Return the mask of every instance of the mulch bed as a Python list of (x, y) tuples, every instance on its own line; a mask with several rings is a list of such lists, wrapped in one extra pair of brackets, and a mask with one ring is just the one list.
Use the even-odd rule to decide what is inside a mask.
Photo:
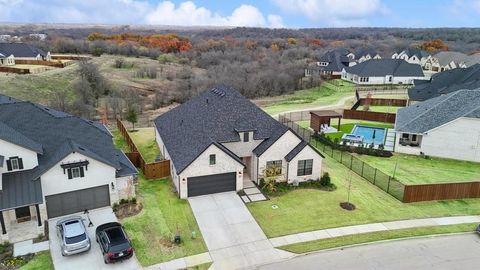
[(121, 204), (114, 208), (115, 216), (116, 214), (117, 218), (121, 219), (137, 215), (139, 213), (140, 213), (144, 206), (140, 203), (124, 203), (126, 204)]
[(346, 210), (351, 211), (355, 210), (356, 208), (354, 204), (347, 202), (342, 202), (341, 204), (340, 202), (340, 207), (341, 207)]

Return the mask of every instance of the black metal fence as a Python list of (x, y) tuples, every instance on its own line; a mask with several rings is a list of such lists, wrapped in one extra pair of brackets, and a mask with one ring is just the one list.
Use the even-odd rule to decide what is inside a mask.
[(306, 128), (302, 127), (284, 115), (279, 115), (279, 121), (289, 127), (300, 136), (323, 153), (339, 162), (357, 174), (361, 176), (369, 182), (375, 185), (397, 199), (403, 202), (405, 187), (405, 185), (389, 175), (376, 168), (371, 166), (348, 152), (335, 149), (330, 146), (323, 143), (314, 137), (314, 132)]

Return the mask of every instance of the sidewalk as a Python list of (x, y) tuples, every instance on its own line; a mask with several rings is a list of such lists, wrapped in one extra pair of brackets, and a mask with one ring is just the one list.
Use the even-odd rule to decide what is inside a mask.
[(32, 253), (37, 253), (37, 252), (49, 250), (49, 241), (45, 241), (37, 243), (33, 243), (33, 240), (29, 240), (21, 242), (15, 243), (14, 242), (13, 249), (13, 256), (21, 256)]
[(272, 245), (275, 247), (317, 240), (349, 235), (385, 231), (403, 229), (425, 227), (434, 226), (451, 225), (471, 223), (480, 223), (480, 216), (459, 216), (455, 217), (449, 217), (431, 218), (407, 220), (377, 223), (350, 226), (334, 228), (301, 233), (283, 236), (269, 239)]
[(145, 268), (143, 269), (152, 270), (173, 270), (191, 268), (195, 266), (203, 264), (212, 262), (209, 252), (199, 254), (195, 255), (181, 258), (166, 262), (154, 265)]

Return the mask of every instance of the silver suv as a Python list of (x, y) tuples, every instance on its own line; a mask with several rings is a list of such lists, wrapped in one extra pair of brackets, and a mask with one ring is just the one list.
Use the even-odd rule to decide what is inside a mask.
[(61, 241), (61, 248), (62, 256), (77, 254), (83, 252), (90, 250), (91, 245), (89, 237), (83, 222), (83, 218), (76, 216), (72, 216), (59, 220), (56, 225), (57, 231), (57, 235)]

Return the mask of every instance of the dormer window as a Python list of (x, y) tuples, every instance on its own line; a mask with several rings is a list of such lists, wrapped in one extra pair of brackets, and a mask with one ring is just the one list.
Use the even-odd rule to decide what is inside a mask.
[(244, 132), (243, 139), (244, 142), (249, 142), (249, 132)]
[(215, 154), (211, 154), (209, 157), (209, 164), (211, 165), (215, 165), (216, 163), (216, 156)]
[(84, 160), (86, 161), (83, 161), (68, 163), (61, 164), (61, 166), (68, 177), (68, 179), (81, 178), (85, 177), (85, 171), (88, 170), (88, 164), (89, 164), (88, 160)]
[(17, 157), (12, 157), (8, 160), (7, 161), (7, 170), (9, 171), (22, 170), (23, 168), (23, 162), (21, 158)]

